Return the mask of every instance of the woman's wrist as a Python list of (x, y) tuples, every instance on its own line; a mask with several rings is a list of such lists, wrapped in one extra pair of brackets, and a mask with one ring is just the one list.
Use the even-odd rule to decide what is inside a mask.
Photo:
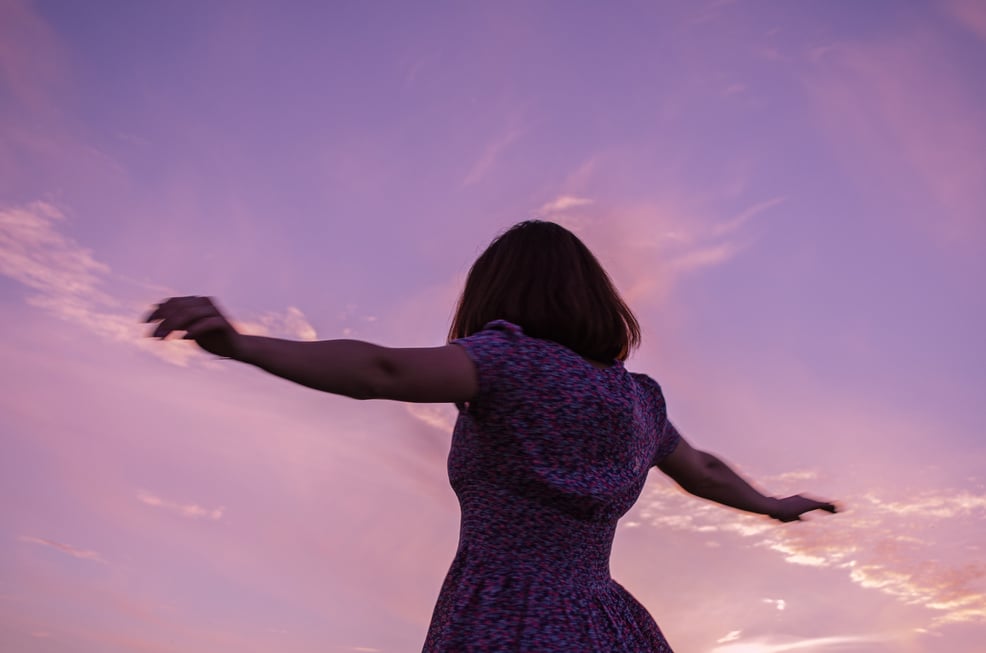
[(232, 338), (231, 347), (229, 358), (240, 362), (252, 364), (255, 357), (256, 337), (240, 333), (236, 333)]

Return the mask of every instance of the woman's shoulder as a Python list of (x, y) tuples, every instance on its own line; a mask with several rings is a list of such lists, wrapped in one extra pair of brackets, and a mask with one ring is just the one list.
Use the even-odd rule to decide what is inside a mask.
[(663, 405), (664, 403), (664, 398), (661, 386), (653, 377), (645, 373), (635, 372), (631, 372), (630, 376), (636, 383), (639, 388), (651, 396), (654, 400)]
[[(527, 334), (522, 326), (504, 319), (497, 319), (485, 324), (481, 330), (453, 342), (464, 346), (475, 355), (483, 355), (488, 359), (499, 359), (498, 364), (511, 369), (516, 375), (525, 370), (530, 373), (552, 371), (560, 373), (571, 372), (585, 373), (590, 372), (602, 375), (613, 375), (628, 374), (620, 360), (601, 361), (593, 360), (556, 341)], [(644, 375), (634, 375), (643, 377), (651, 384), (655, 383)]]

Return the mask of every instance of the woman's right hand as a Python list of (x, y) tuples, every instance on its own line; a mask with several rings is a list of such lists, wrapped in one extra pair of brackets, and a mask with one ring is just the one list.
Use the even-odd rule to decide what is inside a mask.
[(242, 337), (217, 307), (210, 297), (171, 297), (157, 305), (153, 311), (143, 320), (147, 322), (160, 322), (151, 336), (163, 339), (173, 331), (185, 331), (184, 339), (194, 340), (203, 349), (218, 356), (236, 359), (239, 352)]
[(769, 512), (769, 516), (782, 522), (801, 521), (801, 515), (816, 510), (823, 510), (832, 513), (838, 512), (837, 506), (833, 503), (820, 501), (808, 498), (801, 495), (795, 495), (784, 498), (775, 499), (775, 507)]

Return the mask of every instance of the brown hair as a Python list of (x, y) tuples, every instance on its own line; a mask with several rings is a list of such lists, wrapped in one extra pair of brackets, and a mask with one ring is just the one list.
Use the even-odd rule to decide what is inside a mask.
[(528, 220), (515, 225), (495, 239), (471, 267), (449, 331), (449, 341), (477, 333), (491, 320), (502, 319), (520, 326), (528, 336), (556, 341), (588, 359), (607, 362), (617, 359), (623, 361), (640, 342), (640, 329), (636, 318), (617, 292), (607, 274), (590, 250), (572, 233), (558, 224), (539, 220)]

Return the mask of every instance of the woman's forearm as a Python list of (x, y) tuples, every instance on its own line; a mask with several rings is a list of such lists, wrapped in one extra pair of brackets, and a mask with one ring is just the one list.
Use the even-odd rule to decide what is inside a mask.
[(764, 495), (742, 478), (725, 463), (707, 452), (702, 452), (704, 472), (701, 479), (682, 487), (691, 494), (714, 501), (721, 504), (757, 514), (775, 515), (779, 507), (778, 499)]
[(359, 399), (374, 397), (375, 380), (382, 372), (383, 367), (381, 354), (383, 348), (367, 342), (352, 340), (293, 341), (261, 336), (241, 335), (237, 343), (235, 359), (251, 364), (277, 376), (314, 389)]

